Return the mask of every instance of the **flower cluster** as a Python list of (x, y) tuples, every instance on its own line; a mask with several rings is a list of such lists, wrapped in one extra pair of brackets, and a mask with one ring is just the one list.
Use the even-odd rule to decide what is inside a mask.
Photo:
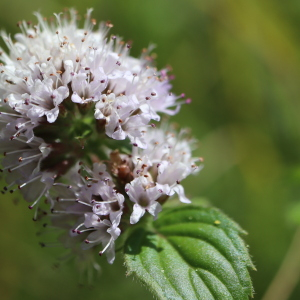
[(135, 224), (147, 213), (156, 218), (166, 200), (176, 193), (181, 202), (190, 203), (181, 184), (182, 180), (199, 169), (197, 162), (202, 159), (192, 157), (191, 151), (194, 141), (187, 138), (188, 133), (182, 130), (178, 133), (170, 127), (164, 126), (159, 130), (153, 122), (160, 122), (160, 114), (175, 115), (182, 104), (191, 102), (184, 95), (176, 96), (170, 93), (169, 69), (158, 70), (154, 67), (150, 49), (143, 50), (140, 59), (129, 56), (130, 44), (113, 35), (108, 38), (108, 32), (113, 25), (109, 22), (100, 25), (99, 30), (93, 30), (97, 20), (91, 19), (91, 10), (87, 11), (83, 29), (77, 28), (77, 12), (71, 9), (69, 13), (55, 15), (53, 20), (47, 21), (37, 13), (38, 25), (25, 22), (18, 23), (22, 33), (16, 34), (14, 42), (7, 34), (1, 33), (9, 52), (0, 49), (0, 96), (1, 100), (0, 123), (0, 145), (3, 155), (1, 171), (6, 173), (7, 185), (1, 193), (11, 192), (20, 189), (26, 200), (30, 202), (29, 209), (35, 208), (34, 219), (39, 219), (44, 212), (41, 208), (44, 198), (49, 205), (54, 226), (69, 228), (69, 235), (79, 237), (83, 250), (102, 243), (100, 254), (106, 252), (108, 260), (111, 264), (115, 256), (115, 241), (126, 228)]

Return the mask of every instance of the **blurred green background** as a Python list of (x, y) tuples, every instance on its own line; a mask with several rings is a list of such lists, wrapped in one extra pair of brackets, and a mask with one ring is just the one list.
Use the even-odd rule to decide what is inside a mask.
[[(98, 20), (111, 20), (114, 25), (112, 32), (121, 35), (127, 40), (133, 40), (132, 55), (139, 55), (141, 49), (151, 42), (156, 44), (157, 66), (161, 68), (170, 63), (177, 78), (173, 81), (174, 92), (178, 94), (184, 92), (193, 99), (192, 104), (184, 106), (180, 114), (172, 119), (185, 127), (192, 127), (194, 136), (200, 141), (196, 155), (205, 157), (205, 167), (198, 176), (187, 179), (184, 184), (188, 195), (206, 198), (239, 223), (249, 234), (246, 239), (258, 271), (251, 272), (256, 293), (255, 299), (261, 299), (279, 266), (290, 244), (296, 225), (287, 219), (287, 213), (300, 198), (300, 136), (299, 132), (300, 92), (300, 2), (295, 0), (286, 1), (272, 0), (256, 1), (250, 0), (138, 0), (42, 1), (2, 0), (0, 4), (0, 27), (13, 34), (17, 32), (16, 22), (23, 19), (34, 20), (33, 11), (40, 10), (46, 17), (67, 7), (76, 7), (83, 16), (87, 7), (94, 7), (94, 17)], [(73, 264), (64, 264), (60, 268), (52, 267), (59, 250), (42, 249), (37, 245), (41, 238), (35, 235), (37, 228), (25, 201), (18, 201), (16, 196), (1, 196), (0, 299), (141, 299), (154, 299), (147, 291), (131, 278), (126, 278), (121, 256), (113, 266), (107, 266), (104, 259), (98, 259), (104, 266), (101, 276), (96, 278), (92, 287), (82, 287), (78, 285), (79, 274)], [(290, 300), (300, 300), (300, 288), (299, 283)]]

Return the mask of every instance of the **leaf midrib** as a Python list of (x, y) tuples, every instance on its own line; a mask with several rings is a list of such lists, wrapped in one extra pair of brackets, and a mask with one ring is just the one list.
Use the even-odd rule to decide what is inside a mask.
[[(218, 248), (208, 240), (201, 237), (197, 238), (193, 237), (194, 236), (187, 235), (169, 234), (168, 236), (181, 237), (187, 237), (192, 238), (197, 240), (201, 240), (213, 247), (221, 256), (225, 258), (225, 260), (229, 262), (232, 268), (235, 272), (241, 287), (245, 288), (238, 273), (235, 267), (232, 263), (232, 259), (228, 259), (224, 253)], [(158, 228), (162, 230), (165, 227), (175, 225), (181, 225), (193, 223), (194, 224), (204, 224), (214, 226), (207, 222), (185, 222), (183, 223), (177, 223), (170, 225), (160, 226), (162, 227)], [(231, 244), (240, 256), (242, 256), (240, 251), (239, 250), (234, 244), (231, 239), (223, 228), (219, 227), (219, 230), (222, 230), (225, 234)], [(157, 234), (168, 241), (171, 245), (172, 242), (168, 240), (167, 236), (166, 236), (157, 230), (156, 233)], [(211, 272), (205, 269), (201, 268), (202, 269), (207, 271), (211, 273)], [(180, 255), (183, 259), (182, 255), (180, 253)], [(172, 247), (174, 248), (173, 245), (172, 243)], [(179, 253), (176, 249), (175, 250)], [(222, 283), (226, 286), (223, 282)]]

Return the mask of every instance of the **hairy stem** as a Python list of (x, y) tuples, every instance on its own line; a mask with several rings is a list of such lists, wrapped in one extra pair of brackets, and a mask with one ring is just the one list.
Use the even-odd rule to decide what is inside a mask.
[(293, 291), (299, 280), (300, 274), (300, 227), (298, 227), (296, 231), (290, 246), (284, 259), (276, 275), (275, 276), (262, 300), (288, 300)]

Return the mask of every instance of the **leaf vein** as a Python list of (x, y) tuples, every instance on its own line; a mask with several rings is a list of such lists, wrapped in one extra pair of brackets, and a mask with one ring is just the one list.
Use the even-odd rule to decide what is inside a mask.
[[(169, 234), (168, 236), (179, 237), (188, 237), (192, 239), (201, 240), (208, 244), (212, 247), (225, 259), (230, 263), (231, 267), (235, 270), (235, 268), (233, 264), (232, 265), (232, 260), (227, 257), (223, 250), (222, 250), (207, 239), (199, 237), (200, 238), (196, 238), (192, 236), (188, 235)], [(230, 241), (237, 252), (239, 252), (234, 246), (231, 240)], [(168, 238), (166, 237), (165, 237), (166, 239)]]
[[(173, 282), (167, 277), (169, 276), (165, 276), (165, 277), (173, 288), (178, 295), (183, 299), (184, 299), (183, 297), (177, 289), (177, 285), (176, 287)], [(159, 259), (159, 263), (162, 268), (164, 269), (165, 267), (163, 263), (162, 262), (161, 257), (162, 256), (158, 255)], [(160, 243), (157, 244), (160, 246)]]
[[(214, 277), (221, 282), (228, 292), (232, 298), (233, 300), (234, 298), (231, 291), (227, 288), (226, 284), (221, 280), (214, 274), (210, 271), (204, 268), (197, 268), (205, 271), (210, 274)], [(215, 294), (213, 289), (210, 288), (207, 284), (205, 279), (203, 279), (201, 275), (195, 270), (195, 271), (198, 276), (204, 283), (207, 287), (215, 299), (214, 293)]]
[[(189, 262), (185, 260), (181, 253), (177, 250), (172, 242), (168, 240), (171, 245), (175, 251), (179, 254), (186, 264), (191, 268), (196, 271), (196, 269), (200, 269), (198, 268), (196, 268), (192, 266)], [(229, 293), (232, 297), (234, 299), (231, 291), (229, 291), (225, 283), (220, 279), (208, 270), (207, 270), (203, 268), (199, 268), (202, 269), (208, 272), (218, 279), (225, 287), (228, 291)]]
[[(189, 272), (188, 272), (190, 280), (191, 280), (191, 284), (194, 290), (197, 297), (199, 296), (197, 296), (198, 294), (198, 290), (196, 288), (195, 284), (194, 284), (191, 272), (194, 271), (195, 271), (196, 274), (207, 288), (208, 291), (212, 297), (214, 297), (213, 294), (212, 294), (210, 289), (205, 282), (199, 275), (195, 270), (189, 269)], [(200, 298), (197, 299), (201, 300)]]
[[(222, 250), (207, 239), (199, 237), (200, 238), (196, 238), (192, 236), (188, 235), (170, 234), (168, 234), (168, 236), (185, 237), (201, 240), (212, 246), (219, 254), (227, 260), (235, 272), (237, 276), (239, 282), (242, 287), (243, 287), (243, 283), (234, 266), (231, 258), (230, 260)], [(231, 237), (226, 233), (226, 231), (221, 228), (220, 228), (225, 234), (231, 244), (235, 250), (239, 255), (240, 256), (242, 255), (241, 251), (237, 248), (233, 242)], [(207, 224), (209, 223), (201, 222), (196, 222), (194, 223), (203, 224)], [(162, 236), (167, 239), (168, 238), (164, 235), (160, 235)], [(180, 224), (185, 224), (183, 223), (177, 223)], [(188, 222), (185, 223), (189, 224)]]

